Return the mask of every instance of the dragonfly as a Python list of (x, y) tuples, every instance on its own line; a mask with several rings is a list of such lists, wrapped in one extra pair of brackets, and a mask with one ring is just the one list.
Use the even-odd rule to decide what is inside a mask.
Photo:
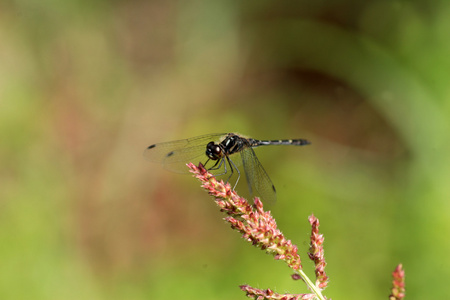
[[(264, 203), (273, 204), (276, 202), (276, 190), (270, 178), (258, 159), (253, 148), (270, 145), (285, 145), (302, 146), (311, 144), (309, 140), (303, 139), (275, 140), (259, 140), (251, 138), (235, 133), (221, 133), (217, 134), (208, 134), (191, 138), (167, 142), (158, 143), (148, 146), (144, 153), (144, 157), (153, 162), (162, 163), (165, 169), (173, 172), (182, 173), (189, 173), (186, 163), (201, 161), (205, 167), (216, 176), (228, 174), (227, 183), (235, 171), (237, 174), (237, 178), (233, 188), (234, 190), (240, 178), (241, 173), (238, 167), (242, 165), (245, 173), (250, 195), (258, 194)], [(212, 166), (207, 167), (208, 163)]]

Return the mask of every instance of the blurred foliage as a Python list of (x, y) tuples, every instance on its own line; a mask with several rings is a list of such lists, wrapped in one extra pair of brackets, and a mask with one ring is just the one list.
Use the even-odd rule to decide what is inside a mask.
[(199, 189), (194, 179), (166, 172), (143, 159), (142, 152), (149, 144), (213, 132), (240, 132), (260, 139), (309, 138), (314, 144), (305, 148), (273, 147), (256, 152), (278, 189), (278, 203), (273, 210), (281, 229), (300, 247), (307, 272), (312, 275), (312, 266), (306, 259), (309, 229), (307, 216), (313, 212), (321, 221), (330, 285), (324, 294), (335, 299), (388, 299), (392, 272), (399, 262), (406, 270), (406, 294), (413, 299), (449, 299), (446, 281), (450, 276), (450, 243), (446, 237), (450, 230), (450, 163), (449, 152), (450, 112), (450, 2), (434, 0), (395, 1), (180, 1), (53, 1), (7, 0), (0, 3), (0, 182), (0, 299), (246, 299), (237, 285), (248, 284), (284, 292), (306, 292), (302, 284), (291, 279), (288, 268), (248, 245), (226, 226), (211, 199)]

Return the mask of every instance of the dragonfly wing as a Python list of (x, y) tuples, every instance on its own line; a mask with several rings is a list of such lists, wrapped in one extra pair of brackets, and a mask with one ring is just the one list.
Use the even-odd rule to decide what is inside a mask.
[(182, 173), (188, 173), (189, 171), (185, 164), (191, 162), (196, 164), (200, 162), (205, 163), (207, 157), (205, 153), (207, 144), (212, 141), (219, 142), (221, 137), (227, 134), (209, 134), (192, 138), (174, 141), (155, 144), (148, 147), (144, 152), (144, 157), (150, 161), (162, 163), (165, 169), (175, 172)]
[(244, 167), (244, 171), (246, 175), (247, 181), (249, 186), (250, 194), (254, 194), (260, 196), (264, 203), (270, 205), (275, 204), (276, 200), (276, 193), (275, 188), (270, 178), (265, 170), (259, 161), (253, 149), (249, 147), (241, 151), (242, 162)]

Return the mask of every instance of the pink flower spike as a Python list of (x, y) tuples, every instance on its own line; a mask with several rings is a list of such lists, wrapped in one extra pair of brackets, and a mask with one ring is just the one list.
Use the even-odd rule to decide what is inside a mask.
[(399, 264), (393, 272), (392, 274), (393, 278), (393, 286), (391, 291), (391, 295), (389, 296), (389, 300), (402, 300), (405, 296), (405, 273), (403, 269), (402, 264)]
[(312, 227), (311, 234), (310, 243), (310, 247), (308, 255), (311, 260), (314, 261), (315, 265), (316, 282), (315, 285), (322, 290), (326, 288), (328, 281), (328, 277), (325, 272), (325, 268), (326, 264), (324, 256), (324, 251), (323, 246), (324, 238), (322, 234), (319, 234), (319, 221), (313, 214), (308, 219)]
[(257, 198), (254, 199), (254, 205), (249, 204), (247, 200), (239, 196), (232, 190), (230, 185), (226, 184), (222, 181), (217, 181), (215, 177), (211, 174), (200, 164), (198, 167), (191, 163), (188, 166), (195, 177), (199, 179), (202, 183), (202, 187), (211, 195), (215, 197), (215, 201), (222, 211), (229, 215), (224, 220), (231, 224), (232, 228), (243, 234), (243, 238), (250, 242), (255, 246), (274, 256), (278, 260), (283, 260), (287, 263), (289, 267), (296, 271), (301, 270), (302, 268), (300, 256), (297, 248), (291, 241), (286, 239), (282, 232), (278, 228), (275, 220), (269, 211), (264, 211), (262, 202)]

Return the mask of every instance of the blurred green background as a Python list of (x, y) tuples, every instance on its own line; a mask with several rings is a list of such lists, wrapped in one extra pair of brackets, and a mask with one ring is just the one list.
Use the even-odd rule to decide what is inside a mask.
[(244, 284), (283, 292), (306, 293), (303, 283), (291, 280), (289, 268), (246, 243), (221, 220), (222, 215), (194, 178), (168, 172), (144, 159), (141, 153), (149, 144), (217, 132), (239, 132), (260, 139), (309, 138), (313, 144), (307, 147), (270, 147), (255, 150), (278, 189), (278, 204), (272, 209), (281, 230), (301, 249), (305, 271), (313, 277), (313, 266), (306, 258), (310, 228), (306, 218), (313, 213), (320, 219), (330, 284), (324, 294), (334, 299), (387, 299), (391, 286), (391, 273), (399, 262), (406, 270), (407, 299), (450, 299), (447, 282), (450, 277), (450, 156), (450, 1), (359, 1), (353, 0), (323, 1), (60, 1), (2, 0), (0, 6), (0, 299), (247, 299), (237, 285)]

